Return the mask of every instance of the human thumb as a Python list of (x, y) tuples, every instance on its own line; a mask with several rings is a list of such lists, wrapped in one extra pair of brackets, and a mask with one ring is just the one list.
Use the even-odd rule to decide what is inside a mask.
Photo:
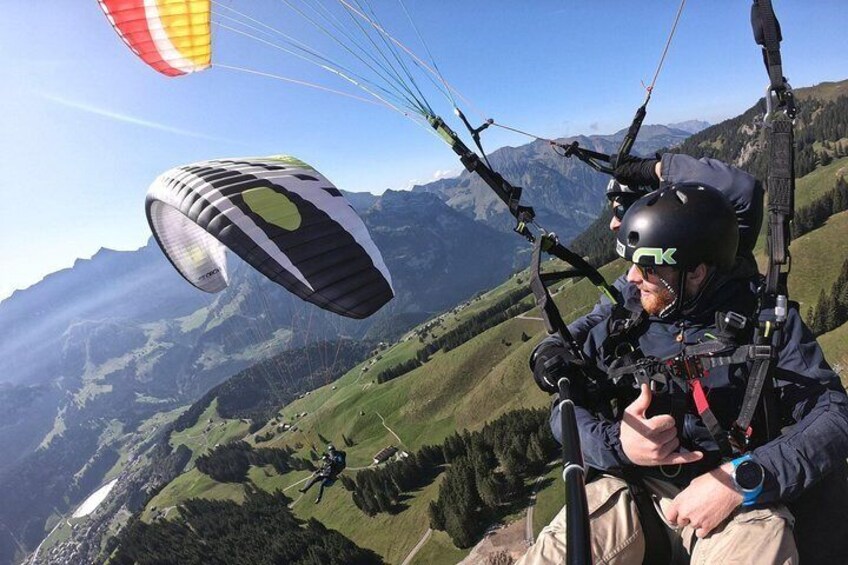
[(630, 405), (628, 410), (635, 415), (643, 417), (651, 403), (652, 399), (652, 393), (648, 384), (644, 383), (640, 385), (640, 394)]

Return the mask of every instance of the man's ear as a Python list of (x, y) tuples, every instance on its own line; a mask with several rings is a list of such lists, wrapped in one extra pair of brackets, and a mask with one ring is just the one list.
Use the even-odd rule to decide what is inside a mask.
[(698, 266), (688, 271), (686, 285), (689, 292), (694, 293), (699, 290), (709, 274), (710, 268), (704, 263), (700, 263)]

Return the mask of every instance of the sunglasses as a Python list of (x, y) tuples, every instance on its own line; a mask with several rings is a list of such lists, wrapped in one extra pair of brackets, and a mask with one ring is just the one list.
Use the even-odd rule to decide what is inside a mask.
[(638, 198), (634, 198), (624, 197), (619, 196), (619, 197), (612, 201), (612, 209), (613, 215), (617, 220), (622, 221), (624, 216), (627, 211), (631, 206)]
[(633, 263), (633, 264), (639, 272), (643, 279), (653, 276), (657, 274), (657, 267), (649, 265), (641, 265), (637, 263)]

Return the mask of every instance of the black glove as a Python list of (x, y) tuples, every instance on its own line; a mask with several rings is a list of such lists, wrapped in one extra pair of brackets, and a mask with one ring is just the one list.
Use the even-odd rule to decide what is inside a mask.
[(655, 189), (659, 188), (660, 180), (656, 173), (655, 168), (660, 159), (655, 158), (643, 158), (630, 155), (625, 155), (616, 159), (613, 174), (614, 178), (622, 184), (632, 187), (650, 187)]
[(582, 371), (584, 364), (582, 360), (576, 359), (560, 340), (556, 338), (549, 338), (542, 341), (534, 350), (530, 358), (530, 367), (533, 373), (535, 382), (541, 390), (550, 394), (557, 393), (558, 389), (557, 383), (563, 376), (568, 378)]

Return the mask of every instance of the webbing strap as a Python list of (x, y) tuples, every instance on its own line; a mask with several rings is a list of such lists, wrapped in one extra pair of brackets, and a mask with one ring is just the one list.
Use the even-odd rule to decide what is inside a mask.
[(751, 21), (756, 43), (762, 46), (764, 62), (769, 75), (772, 88), (777, 90), (782, 88), (785, 82), (782, 71), (782, 63), (780, 51), (780, 43), (782, 36), (779, 24), (773, 10), (771, 0), (754, 0), (751, 13)]
[(716, 442), (723, 457), (731, 457), (733, 452), (726, 432), (719, 422), (711, 409), (705, 392), (699, 379), (693, 379), (690, 386), (692, 390), (693, 398), (698, 413), (708, 430), (710, 434)]
[[(794, 213), (794, 143), (793, 122), (796, 112), (794, 95), (783, 73), (780, 51), (781, 31), (770, 0), (753, 0), (751, 19), (755, 40), (763, 49), (763, 56), (770, 83), (766, 96), (766, 114), (763, 122), (767, 145), (768, 171), (766, 182), (769, 215), (767, 240), (768, 260), (765, 284), (761, 289), (759, 323), (754, 342), (769, 350), (768, 354), (755, 357), (747, 385), (741, 411), (731, 430), (731, 438), (737, 448), (744, 452), (752, 437), (751, 423), (758, 408), (762, 406), (765, 417), (765, 438), (771, 437), (775, 415), (775, 400), (772, 393), (775, 365), (775, 352), (781, 344), (782, 328), (786, 318), (787, 280), (791, 264), (789, 249), (790, 235), (789, 223)], [(763, 308), (774, 308), (774, 313), (764, 312)]]
[(710, 357), (703, 357), (701, 361), (703, 369), (710, 369), (716, 367), (733, 364), (738, 364), (765, 359), (770, 359), (772, 350), (771, 346), (748, 345), (737, 348), (729, 355)]
[(768, 230), (768, 244), (769, 260), (766, 278), (766, 293), (773, 296), (786, 293), (786, 278), (789, 272), (781, 272), (781, 266), (789, 264), (790, 258), (788, 249), (790, 236), (789, 221), (794, 217), (794, 193), (795, 189), (794, 170), (794, 155), (793, 150), (794, 138), (792, 121), (784, 114), (777, 114), (766, 126), (766, 141), (768, 148), (769, 162), (767, 183), (769, 219)]
[(744, 434), (746, 437), (749, 432), (750, 425), (758, 406), (763, 389), (772, 369), (772, 359), (761, 359), (755, 361), (749, 377), (741, 410), (734, 427), (734, 435)]

